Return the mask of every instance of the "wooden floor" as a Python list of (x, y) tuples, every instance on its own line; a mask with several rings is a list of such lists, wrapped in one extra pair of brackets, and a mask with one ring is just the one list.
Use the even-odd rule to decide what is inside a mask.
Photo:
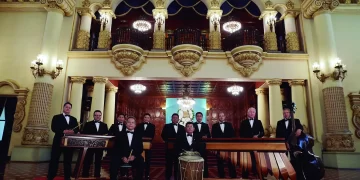
[[(48, 163), (7, 163), (5, 169), (4, 177), (0, 177), (0, 179), (9, 180), (45, 180), (47, 173)], [(325, 180), (360, 180), (360, 170), (345, 170), (327, 169), (326, 172)], [(165, 175), (165, 167), (161, 166), (156, 166), (151, 168), (150, 175), (151, 179), (156, 180), (163, 180)], [(217, 167), (209, 167), (209, 180), (213, 180), (217, 179)], [(108, 170), (108, 165), (103, 165), (101, 174), (104, 177), (109, 177)], [(59, 167), (58, 175), (62, 176), (62, 163)], [(57, 180), (63, 180), (63, 178), (58, 178)], [(237, 179), (240, 179), (239, 175)], [(103, 179), (109, 179), (105, 178)], [(252, 178), (255, 179), (257, 178)]]

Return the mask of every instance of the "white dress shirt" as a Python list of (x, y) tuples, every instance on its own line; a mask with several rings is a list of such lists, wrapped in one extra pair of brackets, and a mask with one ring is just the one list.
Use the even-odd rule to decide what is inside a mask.
[(224, 133), (225, 125), (223, 122), (221, 125), (220, 123), (220, 127), (223, 133)]
[(96, 128), (98, 132), (99, 130), (100, 122), (95, 122)]
[(144, 123), (144, 131), (145, 131), (148, 125), (147, 123)]
[(197, 126), (199, 130), (200, 133), (201, 130), (201, 123), (198, 123)]
[[(129, 148), (131, 145), (133, 137), (133, 133), (127, 133), (127, 135), (129, 143)], [(134, 132), (134, 130), (129, 130), (127, 129), (126, 131)]]
[(123, 127), (123, 124), (120, 124), (118, 125), (119, 131), (122, 131)]
[(254, 121), (253, 119), (249, 119), (249, 121), (252, 129)]
[(289, 120), (285, 120), (285, 122), (286, 130), (288, 128)]
[(65, 115), (65, 113), (63, 113), (64, 116), (66, 120), (66, 121), (68, 125), (70, 121), (70, 117)]
[(175, 130), (176, 134), (178, 132), (178, 128), (179, 124), (175, 124), (177, 125), (173, 124), (173, 126)]
[(190, 135), (192, 136), (188, 136), (188, 134), (186, 134), (187, 141), (190, 146), (192, 145), (193, 141), (193, 134)]

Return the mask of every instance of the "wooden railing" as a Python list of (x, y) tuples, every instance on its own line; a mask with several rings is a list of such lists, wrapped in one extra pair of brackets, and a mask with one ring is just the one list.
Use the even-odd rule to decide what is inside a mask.
[(116, 32), (112, 32), (112, 46), (119, 44), (132, 44), (140, 47), (145, 50), (151, 50), (152, 48), (152, 38), (153, 34), (150, 32), (141, 32), (135, 29), (128, 27), (121, 27), (123, 28), (118, 28), (114, 31)]
[(223, 50), (228, 51), (230, 51), (235, 48), (239, 46), (248, 45), (254, 45), (258, 46), (263, 47), (263, 33), (258, 30), (259, 29), (251, 28), (245, 28), (247, 29), (242, 29), (233, 33), (224, 39), (222, 41)]
[(191, 44), (199, 46), (203, 48), (203, 50), (208, 50), (208, 42), (207, 33), (201, 33), (201, 31), (197, 29), (187, 28), (178, 28), (172, 33), (167, 33), (165, 44), (167, 50), (170, 50), (175, 46), (183, 44)]

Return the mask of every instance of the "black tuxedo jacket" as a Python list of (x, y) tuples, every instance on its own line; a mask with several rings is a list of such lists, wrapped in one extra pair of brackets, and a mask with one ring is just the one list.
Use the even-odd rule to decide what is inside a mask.
[(220, 125), (220, 123), (217, 123), (213, 124), (212, 129), (212, 137), (215, 138), (231, 138), (235, 137), (235, 134), (234, 129), (231, 123), (227, 122), (224, 122), (225, 127), (224, 128), (224, 132), (222, 132)]
[(61, 139), (64, 135), (63, 131), (66, 130), (72, 130), (74, 127), (75, 129), (73, 130), (75, 134), (76, 133), (79, 132), (78, 123), (76, 118), (72, 116), (69, 116), (69, 123), (68, 125), (64, 115), (63, 114), (59, 114), (54, 116), (53, 117), (51, 127), (52, 131), (56, 134), (55, 135), (53, 139), (53, 146), (60, 146), (61, 140)]
[(153, 139), (155, 134), (155, 125), (151, 123), (148, 123), (146, 130), (144, 128), (144, 124), (146, 123), (141, 123), (137, 125), (135, 129), (135, 131), (140, 133), (143, 136), (141, 137), (145, 137)]
[(240, 130), (239, 135), (240, 133), (240, 137), (245, 138), (251, 138), (255, 135), (258, 135), (259, 139), (260, 138), (264, 136), (264, 129), (260, 120), (254, 119), (253, 127), (252, 128), (249, 119), (246, 119), (241, 122)]
[(166, 142), (167, 142), (169, 138), (177, 138), (177, 136), (185, 135), (185, 130), (184, 126), (183, 126), (179, 124), (178, 125), (178, 129), (177, 133), (175, 132), (174, 125), (171, 123), (167, 124), (165, 124), (165, 127), (164, 125), (161, 135), (162, 139)]
[[(276, 138), (285, 138), (286, 141), (290, 135), (292, 131), (292, 122), (290, 118), (288, 125), (288, 128), (286, 128), (285, 119), (284, 119), (277, 121), (276, 134)], [(295, 123), (296, 130), (299, 129), (303, 130), (303, 126), (301, 124), (299, 119), (294, 119)]]
[(186, 133), (178, 136), (177, 136), (175, 144), (175, 148), (178, 156), (179, 155), (184, 151), (196, 151), (200, 153), (200, 154), (204, 154), (202, 153), (205, 152), (205, 143), (201, 140), (202, 136), (200, 134), (194, 133), (193, 132), (192, 140), (193, 140), (191, 145), (190, 146), (187, 140), (187, 135)]
[(113, 124), (112, 124), (109, 130), (109, 135), (113, 135), (115, 136), (119, 133), (123, 131), (126, 131), (126, 125), (124, 122), (123, 125), (122, 129), (120, 132), (118, 125), (120, 124), (117, 122)]
[(103, 135), (108, 134), (108, 129), (107, 124), (100, 121), (99, 124), (100, 124), (99, 126), (99, 130), (97, 130), (94, 119), (93, 121), (88, 121), (90, 122), (85, 123), (82, 133), (83, 134), (99, 135)]
[(134, 131), (132, 140), (131, 145), (132, 146), (129, 146), (128, 133), (125, 131), (124, 131), (117, 134), (114, 147), (115, 149), (114, 153), (121, 158), (126, 157), (128, 158), (130, 154), (131, 150), (133, 150), (132, 153), (135, 157), (140, 157), (143, 151), (143, 146), (142, 135), (138, 132)]
[(199, 133), (198, 123), (196, 121), (193, 125), (195, 129), (194, 133), (197, 133), (201, 135), (201, 137), (206, 136), (207, 138), (211, 138), (211, 136), (208, 124), (203, 122), (201, 122), (201, 128)]

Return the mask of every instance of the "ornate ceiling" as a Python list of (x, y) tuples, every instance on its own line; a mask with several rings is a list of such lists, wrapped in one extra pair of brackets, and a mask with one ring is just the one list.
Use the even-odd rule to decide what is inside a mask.
[[(227, 88), (235, 84), (243, 87), (245, 91), (255, 86), (255, 82), (238, 82), (216, 81), (167, 81), (159, 80), (155, 81), (149, 80), (136, 81), (128, 80), (118, 81), (119, 90), (131, 96), (154, 96), (177, 97), (181, 97), (185, 89), (185, 85), (188, 85), (188, 89), (191, 97), (235, 97), (230, 94), (232, 93), (227, 92)], [(132, 92), (129, 88), (132, 85), (138, 83), (142, 84), (147, 87), (146, 91), (138, 95)], [(236, 97), (242, 96), (241, 95)]]

